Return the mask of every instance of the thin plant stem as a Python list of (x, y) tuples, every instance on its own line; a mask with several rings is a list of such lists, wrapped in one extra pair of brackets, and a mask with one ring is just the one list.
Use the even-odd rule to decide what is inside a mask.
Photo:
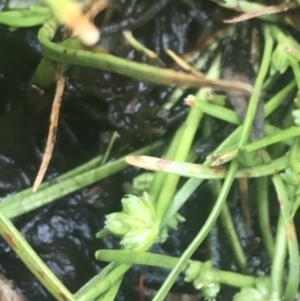
[[(279, 225), (285, 229), (282, 229), (278, 226), (277, 230), (278, 232), (276, 240), (271, 273), (271, 293), (275, 298), (281, 298), (281, 286), (278, 285), (279, 280), (282, 284), (283, 276), (283, 271), (285, 260), (285, 252), (286, 244), (282, 242), (283, 238), (279, 235), (282, 235), (287, 242), (289, 254), (289, 274), (284, 296), (285, 300), (290, 301), (294, 299), (298, 288), (299, 278), (299, 254), (297, 238), (294, 224), (292, 216), (291, 206), (285, 186), (280, 176), (276, 173), (271, 177), (276, 191), (281, 213), (280, 218), (284, 222), (278, 222)], [(270, 163), (271, 159), (267, 152), (261, 152), (265, 161)]]
[[(273, 40), (268, 27), (263, 25), (264, 41), (264, 48), (262, 60), (255, 84), (255, 91), (261, 91), (262, 87), (263, 87), (263, 83), (268, 71), (271, 59), (271, 55), (273, 50)], [(251, 130), (251, 126), (253, 122), (254, 118), (256, 114), (257, 106), (260, 100), (260, 96), (258, 93), (254, 93), (251, 97), (249, 103), (246, 116), (243, 124), (243, 128), (240, 139), (239, 146), (244, 146), (247, 141)]]
[[(174, 157), (175, 160), (182, 161), (186, 160), (193, 142), (196, 132), (199, 126), (201, 120), (203, 116), (203, 112), (199, 109), (192, 108), (185, 122), (181, 140), (176, 151), (176, 155)], [(166, 176), (166, 179), (158, 197), (156, 209), (156, 214), (157, 222), (161, 224), (167, 211), (169, 206), (172, 201), (177, 185), (179, 181), (179, 176), (171, 174)], [(220, 56), (216, 59), (215, 59), (207, 75), (208, 78), (217, 78), (219, 75), (219, 70)], [(207, 89), (203, 89), (205, 88), (199, 90), (198, 94), (200, 98), (205, 96), (203, 95)]]
[[(175, 268), (174, 267), (154, 298), (153, 301), (162, 301), (184, 267), (187, 262), (194, 252), (199, 246), (209, 232), (219, 215), (223, 205), (226, 200), (230, 188), (232, 184), (239, 165), (237, 160), (233, 160), (227, 174), (219, 196), (213, 209), (207, 220), (196, 237), (184, 252)], [(257, 105), (259, 99), (258, 95), (252, 96), (243, 127), (241, 138), (239, 145), (243, 146), (246, 142), (249, 136)], [(255, 84), (256, 91), (260, 89), (269, 65), (273, 41), (272, 40), (265, 30), (266, 41), (265, 46), (262, 66), (259, 73), (258, 78)]]
[(266, 118), (278, 108), (286, 99), (289, 96), (296, 91), (296, 82), (297, 81), (293, 80), (288, 84), (275, 95), (268, 101), (264, 107), (264, 112), (265, 118)]
[(300, 70), (298, 61), (295, 58), (291, 57), (289, 59), (289, 63), (292, 68), (297, 85), (298, 89), (299, 91), (300, 89)]
[[(298, 210), (300, 205), (300, 197), (298, 194), (294, 202), (292, 210), (292, 217), (294, 217)], [(299, 189), (299, 187), (297, 188)], [(299, 194), (299, 190), (298, 191)]]
[[(180, 99), (184, 94), (186, 92), (186, 88), (182, 87), (184, 88), (178, 88), (174, 89), (170, 96), (168, 97), (166, 102), (163, 106), (163, 108), (170, 110)], [(212, 51), (214, 51), (217, 47), (217, 43), (213, 43), (207, 50), (204, 54), (202, 54), (195, 64), (194, 67), (195, 68), (198, 70), (202, 69), (203, 67), (207, 62), (210, 56)]]
[[(228, 122), (234, 124), (241, 124), (235, 112), (229, 109), (224, 108), (209, 102), (202, 102), (201, 105), (201, 109), (207, 114), (211, 116)], [(296, 85), (296, 81), (294, 80), (288, 84), (267, 102), (264, 107), (264, 114), (266, 118), (279, 107), (282, 103), (295, 89)], [(198, 104), (196, 102), (196, 107)]]
[(300, 141), (300, 137), (295, 137), (293, 141), (292, 147), (290, 153), (290, 165), (293, 170), (295, 174), (296, 175), (297, 175), (299, 183), (300, 183), (300, 167), (298, 158), (299, 146)]
[[(0, 209), (7, 217), (12, 218), (28, 212), (45, 205), (64, 196), (111, 175), (123, 169), (127, 166), (125, 159), (127, 157), (122, 157), (115, 161), (107, 163), (108, 164), (75, 175), (75, 176), (67, 178), (63, 176), (57, 178), (49, 181), (48, 185), (42, 186), (40, 190), (33, 194), (33, 193), (27, 190), (21, 192), (17, 194), (4, 199), (0, 205)], [(155, 150), (162, 142), (157, 142), (134, 152), (136, 154), (141, 154)]]
[[(181, 161), (185, 161), (188, 154), (195, 134), (200, 122), (202, 116), (202, 112), (196, 109), (195, 110), (191, 110), (191, 114), (189, 115), (185, 125), (184, 135), (181, 137), (183, 138), (179, 146), (178, 150), (174, 159)], [(175, 192), (179, 180), (179, 176), (171, 174), (167, 175), (167, 176), (157, 201), (157, 205), (156, 210), (157, 214), (157, 222), (161, 223)], [(188, 133), (191, 135), (186, 135)]]
[(235, 174), (238, 167), (238, 163), (235, 159), (231, 164), (226, 177), (220, 193), (213, 209), (203, 226), (194, 239), (184, 252), (176, 265), (172, 270), (152, 301), (160, 301), (164, 300), (164, 299), (179, 275), (186, 265), (188, 261), (193, 254), (203, 241), (213, 226), (216, 221), (225, 202), (231, 186), (233, 182)]
[(116, 263), (114, 262), (109, 263), (106, 267), (102, 269), (100, 273), (95, 276), (82, 287), (74, 294), (75, 299), (77, 300), (79, 299), (92, 289), (98, 282), (102, 282), (109, 273), (116, 267)]
[[(125, 264), (136, 264), (150, 266), (167, 269), (174, 269), (180, 258), (163, 255), (144, 252), (140, 252), (124, 250), (100, 250), (96, 252), (96, 258), (103, 261), (110, 262), (117, 260)], [(255, 278), (251, 276), (247, 276), (233, 272), (222, 271), (214, 269), (218, 276), (218, 282), (234, 287), (241, 287), (250, 286), (254, 284)], [(194, 261), (190, 261), (191, 264)]]
[(120, 278), (116, 280), (114, 284), (104, 293), (97, 298), (96, 301), (113, 301), (115, 300), (123, 280), (123, 277), (120, 277)]
[(118, 133), (117, 132), (113, 132), (113, 133), (110, 140), (106, 150), (104, 154), (103, 158), (101, 162), (101, 165), (103, 165), (107, 162), (108, 158), (110, 155), (112, 149), (115, 142), (118, 137)]
[[(226, 234), (230, 244), (237, 263), (241, 270), (246, 272), (248, 270), (247, 265), (247, 259), (244, 252), (233, 223), (232, 217), (227, 204), (225, 203), (221, 211), (220, 216), (220, 221), (222, 225), (222, 227)], [(211, 181), (211, 185), (214, 196), (217, 197), (219, 194), (221, 190), (221, 183), (219, 180)]]
[[(266, 8), (267, 7), (259, 3), (254, 3), (249, 1), (245, 1), (243, 0), (241, 1), (230, 1), (218, 2), (221, 6), (239, 11), (240, 12), (249, 13), (258, 12)], [(259, 18), (265, 20), (274, 22), (279, 21), (278, 17), (275, 13), (271, 15), (263, 15), (259, 16)], [(300, 1), (300, 0), (296, 0), (299, 1)]]
[[(203, 181), (203, 179), (199, 179), (192, 177), (183, 185), (175, 195), (172, 202), (169, 207), (167, 212), (165, 215), (162, 225), (165, 226), (165, 225), (170, 218), (178, 211), (187, 200), (190, 197)], [(215, 152), (219, 152), (224, 151), (229, 148), (236, 143), (240, 134), (241, 128), (240, 126), (239, 128), (232, 132), (219, 146), (215, 151)], [(212, 162), (210, 160), (206, 160), (204, 164), (204, 165), (208, 165)]]
[[(166, 180), (166, 178), (164, 174), (160, 172), (156, 172), (149, 191), (149, 194), (152, 200), (155, 202), (158, 200), (159, 194)], [(168, 149), (166, 153), (163, 157), (166, 158), (173, 159), (175, 156), (183, 134), (184, 133), (185, 123), (183, 123), (177, 130)]]
[[(207, 163), (201, 164), (197, 164), (180, 162), (167, 160), (153, 157), (145, 156), (140, 156), (136, 157), (132, 156), (128, 156), (127, 160), (131, 165), (150, 170), (157, 171), (161, 171), (165, 173), (170, 173), (185, 177), (193, 177), (205, 180), (206, 179), (221, 179), (226, 177), (227, 172), (227, 168), (224, 166), (219, 166), (215, 167), (207, 166)], [(252, 167), (244, 168), (237, 171), (235, 178), (255, 178), (267, 176), (283, 170), (289, 165), (289, 155), (285, 155), (277, 159), (276, 159), (269, 163), (266, 163)]]
[(274, 251), (273, 256), (271, 272), (270, 279), (270, 294), (269, 298), (273, 301), (279, 301), (283, 299), (281, 297), (283, 292), (282, 286), (283, 288), (283, 282), (284, 266), (286, 254), (286, 250), (287, 244), (284, 220), (281, 214), (279, 220), (277, 227), (277, 231)]
[(0, 233), (1, 235), (20, 258), (27, 267), (43, 285), (54, 297), (57, 301), (71, 301), (75, 300), (73, 296), (36, 253), (15, 227), (9, 219), (0, 212)]
[(257, 195), (256, 199), (259, 225), (262, 237), (263, 242), (266, 249), (266, 251), (270, 259), (272, 259), (274, 255), (274, 240), (270, 226), (271, 224), (269, 214), (269, 209), (268, 186), (268, 178), (266, 177), (261, 177), (256, 181), (257, 185)]
[(270, 145), (292, 138), (299, 136), (300, 136), (300, 128), (297, 126), (293, 127), (288, 128), (290, 129), (283, 130), (270, 136), (266, 136), (266, 137), (252, 143), (246, 145), (241, 149), (244, 151), (251, 152), (259, 149), (264, 148)]
[(155, 52), (154, 52), (138, 41), (133, 35), (131, 31), (125, 31), (124, 30), (123, 35), (127, 43), (134, 49), (139, 52), (143, 53), (148, 59), (152, 60), (154, 64), (161, 65), (163, 65), (162, 61), (160, 59)]
[(80, 298), (76, 298), (76, 301), (91, 301), (93, 300), (111, 288), (118, 280), (118, 279), (122, 278), (125, 273), (130, 269), (132, 265), (130, 264), (120, 264), (114, 268), (103, 278), (100, 274), (92, 278), (85, 286), (85, 292), (84, 294), (80, 294)]
[(143, 80), (161, 85), (191, 86), (200, 88), (209, 86), (227, 90), (234, 90), (245, 91), (247, 94), (253, 92), (253, 87), (248, 84), (240, 82), (223, 80), (214, 80), (185, 73), (177, 72), (171, 69), (161, 68), (149, 65), (139, 63), (120, 58), (113, 55), (101, 53), (96, 53), (89, 51), (70, 49), (54, 43), (52, 41), (58, 26), (58, 25), (54, 20), (50, 20), (39, 30), (38, 37), (42, 45), (42, 49), (44, 56), (60, 64), (74, 65), (78, 65), (95, 68), (117, 73), (123, 75), (130, 76), (139, 80)]

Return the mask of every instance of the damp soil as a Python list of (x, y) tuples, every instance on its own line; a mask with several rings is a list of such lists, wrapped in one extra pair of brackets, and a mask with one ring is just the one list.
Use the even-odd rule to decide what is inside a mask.
[[(65, 172), (104, 152), (114, 130), (119, 134), (111, 158), (116, 158), (128, 151), (162, 138), (167, 142), (187, 111), (181, 101), (168, 115), (161, 107), (163, 100), (172, 90), (167, 87), (159, 87), (118, 75), (88, 68), (72, 67), (69, 71), (54, 155), (47, 174), (48, 179)], [(14, 219), (14, 223), (38, 254), (71, 291), (75, 292), (105, 266), (94, 259), (95, 250), (118, 248), (118, 241), (110, 236), (98, 241), (94, 235), (103, 227), (105, 214), (120, 210), (120, 199), (124, 194), (122, 183), (129, 182), (141, 171), (129, 167), (121, 172), (42, 208)], [(38, 29), (23, 29), (12, 32), (0, 25), (0, 196), (4, 197), (30, 186), (36, 175), (47, 136), (50, 105), (53, 94), (52, 88), (46, 91), (45, 104), (38, 112), (33, 104), (40, 100), (32, 91), (28, 94), (28, 83), (42, 56), (36, 35)], [(180, 55), (200, 48), (202, 43), (222, 27), (220, 15), (229, 15), (211, 1), (168, 1), (170, 2), (145, 24), (137, 24), (133, 30), (135, 37), (155, 52), (168, 67), (172, 63), (163, 50), (170, 48)], [(191, 197), (181, 212), (187, 219), (176, 232), (172, 231), (167, 242), (159, 246), (154, 246), (153, 251), (176, 256), (180, 256), (199, 230), (209, 213), (214, 199), (205, 182)], [(53, 301), (53, 297), (44, 289), (4, 241), (0, 240), (0, 272), (10, 279), (26, 300)], [(152, 268), (134, 267), (126, 276), (117, 300), (141, 300), (143, 293), (146, 300), (151, 299), (167, 275), (167, 271)], [(252, 271), (268, 271), (270, 264), (263, 251), (258, 230), (254, 225), (251, 235), (246, 235), (243, 231), (238, 187), (234, 186), (229, 197), (231, 210), (249, 260)], [(236, 264), (225, 235), (218, 224), (205, 242), (192, 257), (201, 260), (211, 259), (217, 268), (237, 270)], [(233, 129), (220, 122), (214, 122), (213, 127), (216, 134), (198, 142), (196, 151), (199, 162), (216, 147)], [(105, 36), (102, 44), (116, 55), (139, 61), (146, 61), (145, 57), (120, 42), (120, 32)], [(169, 300), (201, 300), (200, 295), (180, 277), (172, 289)], [(149, 7), (149, 1), (140, 0), (133, 10), (118, 9), (113, 16), (114, 23), (133, 16)], [(224, 288), (220, 295), (220, 300), (231, 300), (232, 290)], [(122, 7), (129, 7), (130, 0), (121, 0)], [(139, 291), (139, 282), (143, 276), (144, 290)]]

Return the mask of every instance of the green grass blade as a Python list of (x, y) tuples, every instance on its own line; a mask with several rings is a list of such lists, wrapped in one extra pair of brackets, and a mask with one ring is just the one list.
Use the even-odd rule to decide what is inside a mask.
[(71, 301), (75, 300), (72, 295), (68, 290), (40, 258), (7, 217), (0, 213), (0, 233), (1, 235), (20, 258), (27, 267), (43, 285), (58, 301)]

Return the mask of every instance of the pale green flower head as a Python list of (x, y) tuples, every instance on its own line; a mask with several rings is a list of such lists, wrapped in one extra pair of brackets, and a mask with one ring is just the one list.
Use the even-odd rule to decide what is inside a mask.
[(127, 215), (125, 213), (121, 212), (119, 213), (112, 213), (106, 216), (105, 226), (110, 232), (117, 236), (123, 236), (130, 228), (125, 225), (124, 220), (125, 219)]
[(123, 212), (118, 212), (120, 213), (113, 213), (106, 216), (106, 220), (105, 224), (107, 229), (112, 233), (117, 236), (121, 236), (121, 237), (127, 233), (129, 231), (136, 228), (143, 228), (145, 225), (140, 221), (131, 217), (131, 216)]
[(296, 109), (298, 110), (293, 110), (292, 112), (292, 116), (294, 120), (294, 123), (299, 126), (300, 124), (300, 109)]
[[(281, 75), (282, 74), (286, 71), (289, 66), (289, 55), (286, 53), (285, 48), (286, 45), (279, 43), (273, 52), (271, 60), (273, 69), (274, 70), (278, 71)], [(275, 73), (274, 71), (272, 72)]]
[(126, 233), (120, 243), (125, 249), (139, 251), (145, 251), (149, 249), (155, 241), (157, 236), (159, 232), (159, 228), (155, 225), (151, 226), (153, 227), (150, 227), (142, 229), (137, 229), (129, 231)]
[(269, 300), (268, 295), (269, 297), (269, 285), (270, 283), (269, 278), (265, 277), (260, 277), (255, 280), (255, 287), (246, 287), (241, 289), (241, 291), (234, 296), (233, 301), (267, 301)]
[(147, 193), (145, 191), (143, 197), (139, 197), (132, 195), (127, 195), (121, 200), (123, 208), (123, 212), (124, 212), (133, 217), (141, 221), (145, 224), (149, 224), (153, 223), (155, 215), (155, 211)]
[(159, 228), (156, 222), (155, 210), (153, 205), (149, 198), (148, 194), (145, 192), (142, 198), (132, 195), (127, 195), (121, 200), (123, 208), (123, 211), (118, 213), (113, 213), (106, 216), (106, 228), (113, 234), (122, 238), (120, 244), (126, 249), (139, 251), (146, 250), (151, 247), (159, 235)]
[(268, 298), (266, 298), (260, 293), (258, 289), (251, 287), (247, 287), (249, 288), (244, 288), (238, 293), (234, 296), (233, 301), (268, 301)]
[(189, 262), (188, 266), (185, 272), (185, 276), (184, 281), (189, 282), (193, 282), (199, 276), (201, 269), (202, 265), (203, 264), (198, 261), (193, 261)]
[[(193, 284), (195, 288), (200, 290), (201, 288), (201, 291), (204, 297), (210, 300), (215, 299), (220, 290), (220, 283), (219, 283), (217, 275), (214, 269), (213, 269), (211, 261), (207, 261), (201, 265), (199, 273), (197, 277), (194, 281)], [(190, 278), (195, 276), (197, 271), (196, 270), (197, 266), (194, 267), (194, 272), (192, 266), (190, 266), (189, 275)]]

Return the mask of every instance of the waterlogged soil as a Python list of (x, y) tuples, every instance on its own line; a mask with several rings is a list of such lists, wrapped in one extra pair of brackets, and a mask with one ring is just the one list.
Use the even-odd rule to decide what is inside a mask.
[[(167, 142), (187, 111), (182, 101), (169, 113), (161, 108), (163, 101), (172, 89), (168, 87), (159, 87), (118, 75), (86, 68), (73, 67), (68, 70), (68, 80), (62, 108), (55, 151), (47, 175), (49, 179), (71, 169), (105, 151), (113, 132), (117, 131), (119, 136), (113, 149), (113, 158), (163, 137)], [(122, 183), (129, 182), (140, 172), (135, 168), (127, 168), (122, 172), (37, 210), (14, 219), (14, 223), (37, 253), (72, 292), (76, 291), (106, 265), (94, 259), (95, 250), (118, 248), (118, 240), (110, 237), (97, 241), (95, 234), (103, 227), (105, 214), (120, 210), (120, 201), (124, 193)], [(32, 185), (38, 169), (48, 132), (50, 107), (53, 94), (53, 87), (49, 88), (42, 99), (32, 92), (28, 93), (28, 82), (42, 56), (36, 36), (37, 29), (10, 31), (4, 26), (0, 27), (0, 196), (5, 197)], [(145, 23), (136, 24), (132, 27), (135, 38), (157, 53), (166, 66), (174, 66), (171, 60), (165, 53), (165, 49), (171, 49), (180, 55), (200, 49), (204, 42), (223, 26), (219, 21), (229, 14), (210, 1), (167, 1), (169, 2)], [(176, 232), (171, 232), (168, 241), (162, 245), (153, 247), (154, 251), (179, 257), (198, 232), (209, 213), (214, 200), (206, 182), (191, 196), (181, 212), (187, 219)], [(12, 281), (15, 288), (29, 301), (49, 301), (54, 299), (40, 284), (3, 240), (0, 241), (0, 272)], [(117, 300), (138, 300), (151, 299), (166, 277), (169, 271), (135, 266), (126, 276)], [(229, 197), (231, 210), (252, 271), (268, 271), (269, 265), (260, 242), (259, 230), (254, 226), (250, 235), (246, 235), (243, 226), (238, 186), (234, 186)], [(238, 270), (226, 236), (218, 224), (205, 242), (192, 257), (199, 260), (211, 259), (217, 268)], [(121, 34), (117, 32), (106, 34), (100, 44), (108, 51), (125, 58), (147, 62), (146, 58), (123, 43)], [(234, 129), (220, 122), (214, 122), (213, 129), (217, 134), (205, 139), (200, 139), (195, 150), (199, 163)], [(115, 24), (127, 18), (135, 18), (151, 8), (150, 2), (140, 0), (131, 9), (129, 0), (121, 0), (111, 19)], [(200, 295), (180, 277), (172, 289), (168, 300), (202, 300)], [(231, 300), (233, 290), (224, 288), (219, 295), (219, 300)], [(142, 276), (144, 285), (143, 289), (138, 285)], [(100, 24), (105, 17), (101, 16), (96, 21)], [(250, 191), (255, 191), (255, 187), (250, 183)], [(40, 101), (39, 110), (33, 105)], [(250, 193), (250, 202), (253, 197)]]

